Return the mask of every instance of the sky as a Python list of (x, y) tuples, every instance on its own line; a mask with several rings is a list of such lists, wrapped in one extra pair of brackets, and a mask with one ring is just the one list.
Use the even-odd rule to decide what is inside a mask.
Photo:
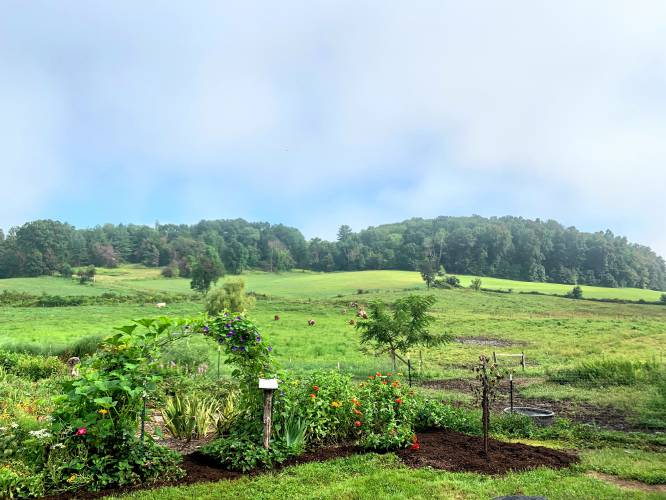
[(58, 219), (82, 228), (104, 223), (194, 223), (201, 219), (240, 217), (296, 226), (308, 237), (334, 238), (338, 225), (348, 224), (354, 229), (412, 218), (445, 215), (519, 216), (555, 220), (588, 232), (609, 229), (666, 256), (666, 2), (660, 1), (400, 1), (203, 1), (177, 2), (4, 0), (0, 5), (0, 227), (6, 229), (39, 218)]

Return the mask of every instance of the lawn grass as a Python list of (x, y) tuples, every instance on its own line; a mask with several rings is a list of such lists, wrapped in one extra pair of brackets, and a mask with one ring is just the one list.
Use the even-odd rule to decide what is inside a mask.
[(608, 448), (606, 449), (585, 451), (582, 455), (581, 468), (589, 469), (608, 474), (624, 479), (635, 480), (648, 484), (666, 484), (666, 454), (641, 450)]
[(324, 499), (420, 499), (429, 500), (435, 498), (484, 500), (505, 495), (521, 495), (544, 496), (551, 500), (567, 500), (579, 498), (603, 500), (618, 499), (651, 499), (664, 498), (659, 495), (621, 488), (587, 476), (582, 471), (541, 469), (520, 473), (511, 473), (500, 477), (468, 473), (455, 473), (425, 469), (410, 469), (402, 466), (393, 454), (380, 455), (366, 454), (322, 463), (310, 463), (288, 468), (282, 471), (239, 480), (160, 489), (135, 493), (124, 497), (139, 500), (165, 500), (189, 498), (206, 499), (234, 499), (238, 498), (267, 499), (288, 499), (301, 498)]

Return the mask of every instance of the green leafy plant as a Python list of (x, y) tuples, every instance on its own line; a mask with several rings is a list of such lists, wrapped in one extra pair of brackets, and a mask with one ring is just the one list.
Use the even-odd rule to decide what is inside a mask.
[(368, 319), (361, 319), (356, 323), (356, 327), (361, 333), (361, 345), (371, 347), (375, 354), (388, 353), (392, 356), (393, 370), (397, 369), (396, 358), (406, 363), (404, 357), (409, 349), (419, 345), (432, 346), (446, 342), (449, 338), (445, 335), (435, 335), (427, 329), (434, 319), (430, 312), (431, 307), (435, 304), (435, 297), (431, 295), (420, 295), (412, 294), (395, 301), (392, 305), (388, 305), (382, 301), (371, 302), (368, 309)]
[(416, 446), (413, 422), (415, 417), (412, 396), (404, 391), (400, 378), (390, 375), (383, 375), (379, 372), (360, 385), (358, 398), (352, 401), (354, 407), (352, 411), (355, 417), (353, 425), (360, 444), (363, 448), (385, 450), (405, 447), (411, 443)]

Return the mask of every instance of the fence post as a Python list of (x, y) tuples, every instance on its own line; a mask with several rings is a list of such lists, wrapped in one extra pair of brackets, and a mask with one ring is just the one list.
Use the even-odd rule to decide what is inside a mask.
[(408, 367), (408, 377), (409, 387), (412, 387), (412, 383), (411, 366), (411, 361), (408, 357), (407, 363)]
[(219, 380), (220, 376), (220, 363), (221, 351), (221, 347), (222, 346), (218, 345), (217, 352), (217, 377)]

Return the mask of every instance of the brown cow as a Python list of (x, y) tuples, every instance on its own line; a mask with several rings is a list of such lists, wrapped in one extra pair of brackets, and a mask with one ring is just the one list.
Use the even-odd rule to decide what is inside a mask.
[(308, 320), (308, 324), (309, 326), (313, 326), (315, 325), (315, 321), (313, 319), (309, 319), (311, 320)]
[(280, 320), (280, 316), (277, 314), (275, 314), (274, 319), (274, 321), (278, 321)]

